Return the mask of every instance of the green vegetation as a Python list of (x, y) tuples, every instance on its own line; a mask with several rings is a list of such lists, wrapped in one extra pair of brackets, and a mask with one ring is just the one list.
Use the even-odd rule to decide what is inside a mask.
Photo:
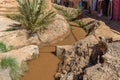
[(38, 58), (38, 54), (33, 53), (32, 58), (33, 59), (37, 59)]
[(7, 52), (8, 50), (6, 46), (3, 42), (0, 42), (0, 51), (3, 52)]
[(82, 29), (83, 28), (87, 33), (89, 29), (89, 26), (80, 21), (78, 23)]
[(20, 21), (21, 17), (20, 14), (12, 14), (10, 15), (6, 15), (7, 17), (13, 20)]
[(5, 52), (9, 51), (9, 50), (13, 49), (13, 46), (8, 46), (7, 48), (6, 44), (0, 41), (0, 52), (4, 53)]
[(62, 11), (63, 15), (69, 20), (72, 20), (74, 18), (73, 15), (72, 15), (65, 10), (60, 7), (54, 6), (54, 8), (60, 11)]
[[(78, 8), (76, 9), (72, 8), (68, 8), (57, 5), (52, 6), (59, 11), (61, 11), (65, 17), (69, 20), (74, 20), (75, 19), (76, 21), (76, 17), (78, 17), (82, 12), (83, 8)], [(69, 12), (69, 10), (70, 10), (70, 11)]]
[(21, 74), (22, 74), (26, 71), (28, 70), (28, 66), (27, 63), (28, 62), (22, 61), (21, 66)]
[[(54, 18), (56, 14), (55, 12), (51, 10), (47, 12), (46, 11), (45, 12), (46, 6), (45, 0), (15, 0), (18, 2), (19, 6), (19, 10), (20, 14), (17, 14), (7, 15), (7, 17), (20, 22), (22, 24), (21, 27), (28, 30), (30, 34), (31, 33), (35, 33), (39, 31), (41, 31), (45, 29), (46, 29), (46, 28), (50, 23), (54, 21)], [(15, 30), (14, 29), (13, 27), (12, 29), (8, 29), (7, 31)]]
[(55, 12), (51, 10), (47, 12), (45, 11), (46, 5), (45, 0), (17, 0), (17, 1), (19, 5), (19, 9), (20, 13), (19, 15), (16, 15), (12, 18), (18, 20), (22, 25), (22, 27), (26, 29), (31, 33), (35, 33), (42, 30), (46, 29), (47, 25), (48, 25), (55, 20), (54, 19), (54, 18), (56, 14)]
[(4, 31), (11, 31), (18, 30), (14, 27), (10, 28), (9, 28), (6, 30)]
[(69, 19), (67, 20), (73, 20), (71, 19), (75, 18), (66, 11), (63, 11), (64, 16), (67, 18)]
[(1, 59), (1, 63), (0, 64), (2, 69), (8, 69), (6, 68), (10, 69), (10, 75), (12, 79), (13, 80), (19, 80), (20, 74), (20, 69), (17, 62), (15, 58), (9, 57), (5, 57)]

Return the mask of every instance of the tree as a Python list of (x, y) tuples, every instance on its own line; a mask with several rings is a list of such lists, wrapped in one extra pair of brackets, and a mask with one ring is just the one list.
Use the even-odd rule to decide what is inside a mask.
[(19, 20), (21, 23), (23, 28), (27, 29), (30, 33), (35, 33), (44, 29), (49, 25), (47, 24), (49, 24), (54, 21), (55, 20), (53, 20), (56, 14), (55, 12), (51, 10), (51, 4), (48, 4), (52, 2), (49, 0), (17, 0), (18, 4), (19, 4), (19, 8), (20, 14), (19, 16), (20, 20)]

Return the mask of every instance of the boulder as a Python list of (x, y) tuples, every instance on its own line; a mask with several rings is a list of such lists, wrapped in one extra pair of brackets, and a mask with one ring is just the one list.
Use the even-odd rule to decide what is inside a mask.
[(35, 45), (28, 45), (30, 46), (26, 46), (18, 49), (15, 49), (5, 53), (0, 53), (0, 60), (4, 57), (11, 57), (16, 58), (17, 61), (19, 66), (20, 66), (23, 61), (27, 61), (32, 59), (33, 57), (33, 55), (38, 55), (39, 53), (39, 47)]
[[(61, 80), (70, 80), (66, 78), (70, 77), (68, 76), (72, 77), (73, 80), (120, 80), (120, 53), (119, 55), (120, 51), (119, 49), (120, 45), (120, 33), (109, 28), (104, 22), (95, 20), (90, 18), (86, 18), (80, 21), (86, 21), (85, 24), (90, 24), (89, 26), (91, 27), (93, 25), (95, 26), (85, 38), (75, 43), (76, 44), (72, 46), (72, 52), (70, 49), (63, 53), (63, 58), (59, 64), (59, 65), (56, 75), (55, 73), (55, 78)], [(62, 52), (63, 49), (60, 49), (62, 50), (58, 52)], [(90, 22), (90, 21), (94, 21), (91, 23)], [(69, 75), (70, 74), (72, 75)]]
[[(55, 21), (49, 25), (45, 31), (40, 33), (39, 36), (40, 40), (44, 43), (48, 43), (57, 39), (60, 40), (58, 38), (62, 36), (62, 37), (67, 36), (68, 36), (69, 32), (70, 34), (70, 29), (69, 25), (63, 16), (62, 16), (58, 14), (56, 14)], [(66, 34), (67, 34), (67, 35), (66, 36)]]
[(5, 17), (0, 17), (0, 26), (1, 24), (0, 31), (0, 41), (4, 42), (5, 44), (14, 46), (15, 48), (22, 47), (27, 45), (34, 44), (41, 45), (41, 43), (50, 43), (55, 41), (55, 40), (57, 41), (59, 37), (59, 41), (60, 40), (63, 38), (64, 38), (69, 35), (70, 31), (69, 26), (66, 20), (62, 16), (57, 14), (55, 18), (55, 21), (49, 25), (48, 25), (47, 29), (42, 32), (40, 32), (37, 36), (36, 34), (32, 36), (28, 37), (28, 33), (25, 29), (21, 29), (10, 31), (5, 31), (8, 29), (13, 27), (15, 23), (16, 27), (18, 25), (20, 25), (20, 23), (12, 20)]
[(56, 54), (59, 59), (63, 59), (64, 53), (68, 52), (66, 51), (74, 50), (72, 48), (74, 47), (70, 45), (66, 45), (64, 46), (56, 46)]
[(83, 80), (90, 80), (88, 79), (93, 80), (120, 80), (120, 52), (119, 48), (120, 46), (120, 42), (115, 42), (113, 43), (109, 43), (108, 46), (109, 49), (105, 55), (103, 55), (104, 61), (104, 63), (102, 64), (96, 64), (95, 66), (89, 67), (86, 69), (83, 77)]
[[(25, 62), (34, 58), (35, 57), (37, 57), (39, 53), (39, 49), (38, 46), (34, 45), (31, 45), (21, 48), (9, 51), (9, 52), (4, 53), (0, 53), (0, 62), (2, 58), (6, 57), (10, 57), (15, 58), (18, 64), (18, 65), (20, 68), (21, 69), (24, 67), (23, 62)], [(11, 80), (10, 72), (9, 68), (5, 69), (1, 69), (0, 67), (0, 80)], [(21, 70), (18, 72), (22, 74), (23, 71)]]
[(10, 73), (9, 75), (9, 70), (7, 69), (0, 69), (0, 80), (11, 80)]

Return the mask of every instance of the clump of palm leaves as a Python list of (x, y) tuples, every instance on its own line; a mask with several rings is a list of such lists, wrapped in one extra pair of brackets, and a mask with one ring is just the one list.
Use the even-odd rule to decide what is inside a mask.
[(9, 57), (3, 57), (1, 60), (0, 65), (2, 69), (10, 69), (10, 75), (12, 79), (13, 80), (19, 80), (20, 74), (19, 68), (20, 69), (17, 62), (15, 58)]
[(5, 43), (1, 41), (0, 42), (0, 52), (4, 53), (5, 52), (9, 51), (9, 50), (13, 49), (13, 46), (9, 46), (7, 47)]
[(21, 22), (23, 28), (27, 29), (27, 30), (31, 32), (29, 33), (35, 33), (44, 29), (52, 22), (55, 20), (53, 20), (56, 14), (55, 12), (51, 10), (49, 11), (45, 11), (46, 7), (46, 5), (45, 0), (17, 0), (17, 1), (19, 5), (19, 9), (20, 13), (19, 16), (16, 17), (18, 17), (20, 22)]
[(59, 5), (53, 4), (53, 7), (59, 11), (61, 11), (63, 14), (68, 20), (73, 21), (77, 20), (77, 18), (80, 14), (81, 16), (83, 12), (83, 8), (82, 7), (78, 8), (80, 7), (76, 8), (72, 8), (64, 7)]
[[(68, 20), (72, 20), (74, 17), (72, 14), (67, 12), (68, 11), (61, 7), (54, 6), (55, 10), (56, 8), (57, 10), (62, 12), (63, 14)], [(72, 10), (73, 13), (76, 11)]]
[(82, 29), (83, 28), (87, 33), (89, 29), (89, 26), (84, 23), (80, 21), (78, 21), (78, 23)]
[(18, 29), (14, 27), (10, 28), (9, 28), (4, 31), (13, 31)]

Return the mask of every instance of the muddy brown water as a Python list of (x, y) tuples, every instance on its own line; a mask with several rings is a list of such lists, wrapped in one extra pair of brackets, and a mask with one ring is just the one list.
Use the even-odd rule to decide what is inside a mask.
[(70, 45), (75, 43), (77, 38), (77, 40), (79, 40), (85, 37), (86, 33), (80, 28), (76, 27), (73, 27), (72, 32), (71, 34), (62, 41), (48, 46), (42, 47), (44, 48), (40, 48), (40, 53), (38, 58), (29, 62), (28, 63), (29, 70), (26, 72), (25, 72), (24, 76), (22, 76), (20, 80), (54, 80), (54, 75), (58, 67), (59, 59), (52, 53), (55, 52), (55, 46), (58, 45)]

